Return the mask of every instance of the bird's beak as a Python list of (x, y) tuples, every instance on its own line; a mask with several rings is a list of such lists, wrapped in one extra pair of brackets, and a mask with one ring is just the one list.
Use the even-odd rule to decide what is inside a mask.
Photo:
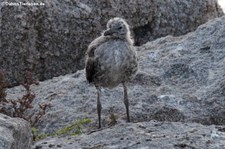
[(113, 30), (109, 29), (104, 32), (104, 36), (112, 35), (114, 33)]

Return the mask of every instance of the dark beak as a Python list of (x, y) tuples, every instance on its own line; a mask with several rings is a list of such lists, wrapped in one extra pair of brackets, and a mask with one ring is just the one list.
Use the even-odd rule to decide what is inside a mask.
[(108, 36), (113, 34), (114, 32), (111, 30), (109, 29), (104, 32), (104, 36)]

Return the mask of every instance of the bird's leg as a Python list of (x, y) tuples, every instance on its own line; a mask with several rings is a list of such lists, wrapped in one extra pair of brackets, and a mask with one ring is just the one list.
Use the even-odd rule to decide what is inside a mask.
[(130, 122), (129, 109), (129, 102), (128, 97), (126, 84), (125, 83), (121, 83), (123, 84), (124, 92), (124, 103), (126, 108), (127, 120), (129, 122)]
[(101, 128), (101, 110), (102, 108), (100, 99), (101, 89), (99, 88), (97, 88), (97, 108), (98, 118), (99, 124), (98, 128)]

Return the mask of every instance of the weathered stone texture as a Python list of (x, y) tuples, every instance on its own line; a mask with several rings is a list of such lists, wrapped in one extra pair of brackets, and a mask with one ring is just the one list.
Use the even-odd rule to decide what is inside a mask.
[(25, 120), (18, 118), (12, 118), (7, 116), (0, 113), (0, 148), (3, 149), (29, 149), (31, 148), (32, 138), (31, 129), (29, 124)]

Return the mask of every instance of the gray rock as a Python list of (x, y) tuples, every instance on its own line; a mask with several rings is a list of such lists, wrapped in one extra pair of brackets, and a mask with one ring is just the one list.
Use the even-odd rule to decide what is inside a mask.
[[(102, 93), (102, 119), (103, 129), (111, 126), (113, 120), (109, 118), (113, 114), (116, 118), (116, 122), (112, 128), (95, 133), (83, 135), (77, 138), (62, 137), (64, 138), (51, 137), (35, 144), (40, 147), (45, 141), (49, 145), (62, 145), (69, 148), (73, 145), (78, 147), (113, 148), (117, 143), (121, 146), (130, 146), (130, 148), (136, 148), (148, 146), (152, 148), (164, 148), (168, 143), (168, 148), (206, 148), (207, 144), (211, 148), (224, 148), (224, 144), (225, 104), (225, 79), (225, 38), (224, 34), (225, 30), (225, 16), (208, 22), (200, 27), (195, 31), (179, 37), (175, 37), (169, 36), (149, 42), (138, 48), (139, 63), (140, 69), (136, 77), (128, 84), (128, 88), (130, 103), (130, 111), (131, 121), (141, 123), (126, 123), (125, 108), (123, 102), (122, 85), (112, 90), (104, 89)], [(37, 128), (42, 132), (50, 135), (61, 128), (68, 126), (79, 119), (89, 118), (93, 121), (83, 127), (83, 133), (88, 132), (97, 128), (96, 95), (95, 87), (88, 84), (85, 78), (85, 72), (82, 70), (73, 74), (57, 77), (40, 83), (40, 85), (33, 85), (32, 89), (36, 94), (35, 106), (43, 102), (51, 103), (53, 107), (47, 111), (47, 113), (38, 124)], [(8, 90), (8, 98), (18, 97), (22, 95), (24, 90), (19, 86)], [(151, 137), (155, 135), (150, 141), (146, 141), (143, 136), (148, 136), (147, 130), (140, 131), (139, 125), (149, 128)], [(212, 125), (223, 125), (221, 128)], [(73, 143), (65, 143), (67, 139)], [(152, 122), (153, 119), (161, 122)], [(207, 125), (213, 126), (204, 126), (196, 123)], [(124, 138), (125, 134), (128, 139)], [(119, 138), (123, 138), (121, 142)], [(133, 132), (138, 134), (133, 135)], [(102, 139), (107, 141), (101, 141)], [(165, 141), (165, 144), (161, 143)]]
[[(213, 18), (224, 15), (216, 0), (175, 0), (171, 2), (154, 0), (150, 1), (140, 0), (127, 1), (122, 3), (120, 0), (103, 0), (93, 1), (83, 0), (79, 1), (65, 0), (67, 1), (57, 0), (52, 1), (44, 0), (38, 2), (43, 2), (44, 6), (10, 6), (5, 4), (0, 6), (1, 12), (0, 16), (1, 24), (0, 64), (0, 69), (6, 69), (8, 80), (11, 85), (17, 84), (23, 80), (25, 70), (31, 70), (36, 78), (43, 80), (73, 72), (84, 68), (84, 54), (89, 43), (100, 34), (105, 27), (106, 22), (111, 18), (117, 16), (125, 18), (131, 26), (135, 37), (136, 45), (139, 45), (162, 36), (171, 35), (178, 36), (194, 30), (200, 25)], [(21, 0), (14, 0), (15, 3)], [(35, 2), (31, 0), (30, 2)]]
[(30, 149), (31, 147), (32, 136), (31, 131), (30, 125), (25, 120), (18, 118), (12, 118), (7, 116), (0, 113), (0, 148), (3, 149)]
[(163, 102), (167, 102), (166, 106), (172, 107), (184, 113), (185, 121), (192, 121), (199, 122), (203, 124), (224, 124), (225, 115), (224, 114), (225, 98), (224, 93), (225, 59), (225, 35), (224, 37), (225, 28), (223, 24), (225, 23), (225, 17), (223, 17), (209, 22), (199, 27), (196, 31), (180, 37), (174, 37), (168, 36), (148, 43), (139, 48), (139, 52), (140, 66), (142, 70), (147, 73), (158, 77), (162, 84), (157, 88), (153, 89), (151, 93), (158, 97), (158, 101)]
[(60, 147), (64, 149), (76, 149), (80, 148), (87, 149), (116, 149), (120, 148), (135, 149), (139, 148), (144, 149), (180, 149), (184, 148), (201, 149), (205, 148), (216, 149), (221, 149), (225, 147), (225, 136), (224, 127), (210, 126), (204, 126), (200, 124), (194, 123), (185, 123), (185, 124), (178, 122), (157, 122), (151, 121), (149, 122), (120, 124), (100, 131), (94, 132), (90, 134), (84, 134), (80, 136), (76, 137), (70, 137), (48, 138), (44, 140), (35, 143), (34, 148), (38, 146), (42, 149), (49, 149), (49, 145), (54, 149), (58, 149), (60, 145)]

